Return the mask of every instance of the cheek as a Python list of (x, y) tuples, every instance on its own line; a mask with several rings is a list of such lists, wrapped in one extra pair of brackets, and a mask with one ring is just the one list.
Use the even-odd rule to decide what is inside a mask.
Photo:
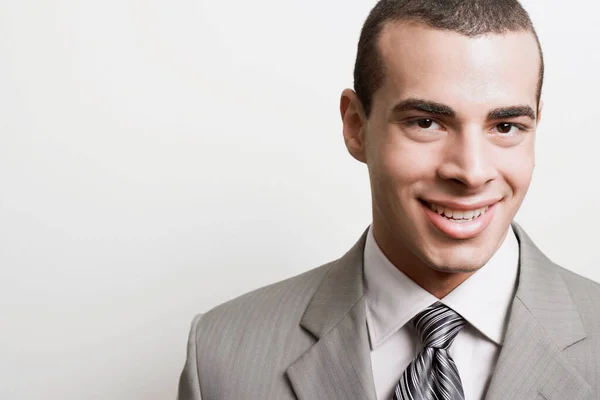
[(500, 170), (503, 178), (510, 187), (515, 197), (524, 197), (524, 196), (528, 189), (532, 178), (535, 161), (533, 146), (525, 146), (512, 153), (510, 157), (505, 157), (502, 161), (502, 167)]
[(410, 141), (403, 137), (398, 133), (389, 132), (384, 139), (377, 144), (376, 152), (376, 163), (379, 174), (387, 180), (391, 181), (396, 184), (398, 190), (410, 189), (412, 184), (428, 180), (431, 178), (435, 179), (436, 163), (436, 149), (432, 146), (428, 146)]

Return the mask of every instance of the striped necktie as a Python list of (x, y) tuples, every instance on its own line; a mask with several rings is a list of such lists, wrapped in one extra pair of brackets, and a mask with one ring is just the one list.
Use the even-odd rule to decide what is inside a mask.
[(457, 335), (466, 322), (463, 318), (451, 309), (439, 302), (436, 302), (414, 317), (412, 321), (420, 337), (423, 349), (405, 370), (395, 389), (393, 400), (464, 400), (464, 394), (461, 381), (455, 364), (448, 352), (450, 346)]

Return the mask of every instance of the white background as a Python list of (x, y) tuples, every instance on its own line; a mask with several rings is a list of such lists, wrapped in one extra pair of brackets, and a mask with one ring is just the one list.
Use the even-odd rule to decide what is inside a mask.
[[(351, 85), (355, 49), (361, 25), (374, 2), (362, 0), (293, 1), (283, 0), (178, 1), (120, 0), (85, 1), (65, 0), (0, 0), (0, 399), (112, 399), (174, 399), (192, 316), (251, 289), (288, 277), (340, 256), (353, 244), (371, 220), (367, 170), (345, 152), (337, 108), (340, 90)], [(591, 0), (533, 0), (525, 2), (536, 24), (546, 52), (545, 116), (538, 133), (538, 160), (533, 186), (517, 219), (550, 257), (577, 272), (600, 281), (597, 227), (600, 223), (598, 94), (600, 90), (599, 4)]]

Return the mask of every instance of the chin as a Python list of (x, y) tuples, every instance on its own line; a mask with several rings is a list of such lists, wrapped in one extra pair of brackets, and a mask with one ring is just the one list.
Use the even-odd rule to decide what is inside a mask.
[(505, 228), (502, 224), (498, 224), (499, 221), (493, 221), (487, 229), (479, 235), (470, 239), (464, 240), (459, 240), (451, 239), (434, 231), (429, 233), (428, 238), (420, 243), (427, 245), (419, 250), (422, 250), (421, 257), (422, 261), (436, 271), (447, 273), (474, 273), (485, 265), (493, 256), (504, 240), (505, 234), (508, 230), (508, 226)]
[(447, 264), (442, 266), (438, 265), (430, 265), (431, 268), (439, 272), (451, 274), (456, 273), (473, 273), (480, 269), (486, 263), (480, 264), (474, 264), (471, 262), (458, 262), (453, 264)]
[[(437, 254), (428, 260), (423, 260), (434, 270), (445, 273), (474, 273), (486, 264), (494, 253), (490, 251), (481, 251), (481, 249), (466, 249), (454, 248)], [(485, 257), (481, 255), (485, 253)]]

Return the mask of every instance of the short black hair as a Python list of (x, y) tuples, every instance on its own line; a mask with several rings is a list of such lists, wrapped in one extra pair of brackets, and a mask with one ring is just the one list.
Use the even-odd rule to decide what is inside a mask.
[(367, 118), (371, 113), (373, 94), (382, 86), (385, 76), (383, 62), (378, 47), (378, 40), (383, 27), (390, 22), (419, 22), (435, 29), (453, 31), (469, 37), (475, 37), (487, 34), (503, 34), (509, 32), (527, 31), (533, 34), (538, 45), (541, 63), (537, 94), (538, 105), (540, 100), (544, 74), (544, 64), (543, 55), (539, 39), (529, 15), (517, 0), (380, 0), (371, 11), (363, 26), (359, 40), (354, 72), (354, 89), (363, 106)]

